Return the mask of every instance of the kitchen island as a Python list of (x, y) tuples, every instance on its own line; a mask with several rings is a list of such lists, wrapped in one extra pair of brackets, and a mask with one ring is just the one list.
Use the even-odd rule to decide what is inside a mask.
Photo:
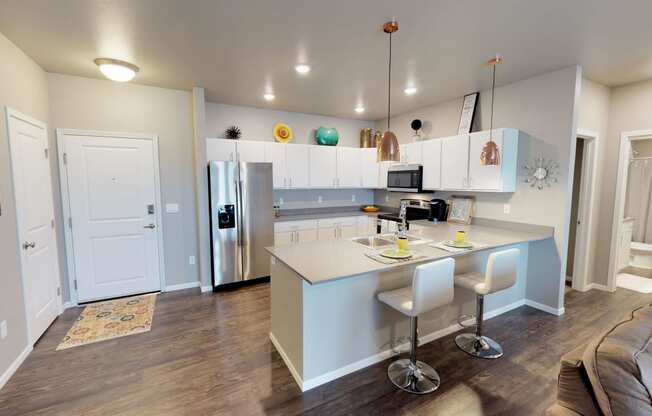
[[(518, 247), (521, 251), (518, 282), (507, 290), (488, 296), (485, 301), (485, 320), (525, 304), (529, 244), (552, 238), (552, 228), (483, 221), (470, 225), (442, 223), (436, 224), (418, 221), (419, 229), (407, 233), (413, 238), (409, 246), (417, 259), (393, 264), (383, 264), (366, 256), (377, 250), (363, 244), (365, 239), (318, 241), (303, 244), (281, 245), (267, 248), (271, 255), (271, 309), (272, 321), (270, 339), (288, 367), (301, 389), (305, 391), (392, 356), (395, 350), (402, 348), (409, 331), (408, 319), (377, 301), (376, 293), (409, 285), (415, 267), (419, 264), (453, 256), (456, 261), (456, 273), (483, 271), (489, 253), (507, 247)], [(425, 343), (459, 330), (458, 315), (474, 313), (475, 297), (474, 293), (455, 287), (455, 300), (452, 304), (420, 316), (420, 342)], [(453, 238), (457, 230), (466, 230), (469, 240), (477, 245), (473, 250), (455, 253), (436, 248), (432, 244)]]

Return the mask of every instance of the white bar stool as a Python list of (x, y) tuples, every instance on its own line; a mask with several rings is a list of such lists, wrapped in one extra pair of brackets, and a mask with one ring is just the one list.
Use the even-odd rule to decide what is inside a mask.
[(514, 248), (490, 254), (488, 260), (484, 277), (479, 273), (469, 273), (455, 276), (455, 284), (475, 292), (476, 296), (476, 332), (458, 335), (455, 340), (458, 347), (472, 356), (480, 358), (493, 359), (501, 357), (503, 353), (502, 347), (495, 341), (483, 335), (482, 330), (484, 307), (484, 296), (493, 293), (509, 288), (516, 283), (518, 271), (517, 266), (520, 253), (519, 249)]
[(394, 385), (403, 390), (411, 393), (420, 394), (431, 393), (440, 386), (440, 377), (432, 367), (416, 359), (416, 355), (418, 343), (417, 332), (417, 315), (451, 303), (454, 295), (454, 259), (449, 258), (422, 265), (416, 267), (411, 286), (377, 294), (379, 300), (411, 318), (411, 350), (409, 359), (399, 359), (390, 364), (388, 368), (388, 376)]

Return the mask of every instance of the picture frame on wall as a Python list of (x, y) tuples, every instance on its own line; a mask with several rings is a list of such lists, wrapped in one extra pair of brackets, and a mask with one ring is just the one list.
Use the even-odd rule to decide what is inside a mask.
[(452, 195), (449, 206), (450, 205), (447, 221), (453, 223), (466, 224), (470, 224), (472, 215), (475, 198), (472, 196), (458, 196)]
[(478, 101), (479, 97), (479, 92), (476, 92), (465, 95), (464, 98), (460, 118), (458, 129), (458, 134), (466, 134), (470, 133), (472, 128), (476, 111)]

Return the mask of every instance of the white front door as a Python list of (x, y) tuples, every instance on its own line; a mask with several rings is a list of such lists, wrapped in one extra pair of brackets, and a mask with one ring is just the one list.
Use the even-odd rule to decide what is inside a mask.
[(158, 206), (157, 189), (157, 168), (155, 147), (152, 139), (140, 139), (64, 133), (63, 151), (66, 171), (74, 265), (78, 301), (82, 302), (160, 290), (159, 238), (161, 233), (157, 213), (162, 208)]
[(51, 180), (48, 149), (47, 130), (45, 125), (11, 110), (7, 109), (8, 128), (18, 225), (19, 248), (21, 255), (23, 286), (27, 317), (29, 342), (33, 344), (45, 331), (61, 311), (61, 300), (59, 291), (60, 281), (55, 232)]

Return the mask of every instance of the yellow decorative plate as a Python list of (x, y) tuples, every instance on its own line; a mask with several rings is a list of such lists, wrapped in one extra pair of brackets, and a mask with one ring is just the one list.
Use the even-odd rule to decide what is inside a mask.
[(384, 250), (379, 253), (381, 256), (393, 259), (406, 259), (411, 258), (413, 254), (410, 251), (393, 249), (388, 249)]
[(447, 240), (442, 242), (446, 246), (454, 248), (465, 248), (469, 249), (473, 248), (473, 244), (469, 242), (458, 242), (454, 240)]
[(287, 124), (282, 123), (278, 123), (274, 126), (273, 133), (274, 137), (277, 142), (283, 143), (287, 143), (293, 139), (293, 135), (292, 130)]

